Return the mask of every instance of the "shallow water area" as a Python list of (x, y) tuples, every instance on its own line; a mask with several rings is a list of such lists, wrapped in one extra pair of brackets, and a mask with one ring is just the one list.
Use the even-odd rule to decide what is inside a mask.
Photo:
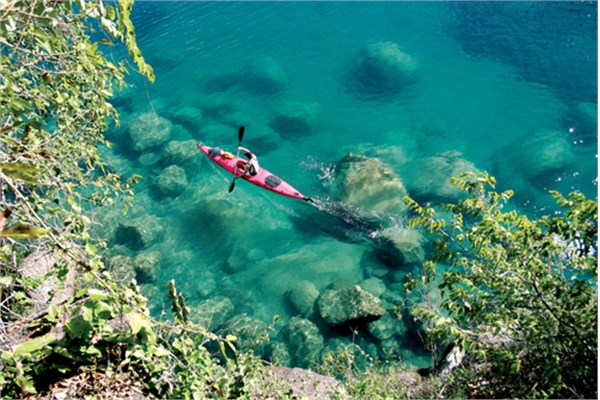
[[(407, 274), (416, 272), (427, 247), (424, 238), (404, 227), (404, 210), (385, 193), (405, 193), (420, 200), (438, 202), (456, 195), (447, 182), (450, 173), (472, 168), (486, 170), (499, 179), (499, 187), (516, 189), (515, 206), (533, 215), (553, 205), (547, 190), (580, 190), (590, 197), (597, 197), (597, 125), (596, 82), (597, 34), (595, 2), (568, 3), (569, 18), (560, 19), (566, 4), (549, 2), (499, 6), (475, 2), (146, 2), (137, 0), (133, 14), (139, 45), (147, 61), (155, 67), (156, 83), (151, 85), (134, 76), (132, 87), (116, 95), (115, 103), (122, 115), (122, 126), (108, 133), (115, 149), (105, 151), (111, 166), (126, 176), (137, 173), (143, 176), (132, 210), (124, 218), (116, 212), (107, 214), (103, 229), (111, 238), (111, 252), (146, 263), (135, 272), (156, 316), (169, 311), (164, 286), (172, 278), (202, 322), (219, 332), (234, 331), (244, 344), (244, 332), (230, 323), (245, 314), (253, 325), (270, 324), (277, 314), (271, 345), (256, 350), (266, 357), (305, 367), (325, 350), (356, 343), (373, 358), (403, 361), (422, 368), (431, 362), (408, 318), (395, 319), (394, 306), (403, 304), (402, 284)], [(318, 202), (317, 206), (276, 195), (239, 179), (232, 193), (227, 193), (232, 177), (196, 149), (199, 142), (235, 153), (239, 125), (247, 127), (242, 144), (258, 155), (260, 164)], [(379, 320), (355, 329), (330, 325), (319, 315), (318, 295), (356, 285), (381, 301), (386, 312)], [(294, 342), (297, 317), (311, 325), (310, 336)], [(507, 26), (513, 19), (517, 25), (513, 31)]]

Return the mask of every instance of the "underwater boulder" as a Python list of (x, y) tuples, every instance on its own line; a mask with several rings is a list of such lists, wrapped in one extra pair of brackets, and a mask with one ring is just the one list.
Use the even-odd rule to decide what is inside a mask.
[(577, 161), (570, 142), (564, 134), (558, 131), (544, 131), (526, 137), (516, 141), (509, 146), (502, 154), (506, 154), (508, 165), (512, 168), (516, 169), (527, 178), (534, 183), (540, 176), (547, 174), (555, 174)]
[(368, 330), (371, 335), (376, 338), (381, 342), (389, 339), (395, 336), (399, 338), (403, 338), (407, 333), (407, 329), (403, 322), (398, 317), (394, 316), (389, 313), (387, 313), (378, 320), (368, 324)]
[(376, 277), (372, 277), (359, 282), (359, 286), (366, 291), (376, 297), (380, 297), (384, 293), (386, 289), (385, 283), (380, 279)]
[(305, 136), (314, 131), (316, 119), (320, 111), (320, 107), (318, 103), (310, 103), (288, 102), (283, 108), (279, 110), (269, 123), (269, 127), (280, 134), (281, 138), (287, 138)]
[(381, 236), (390, 245), (397, 250), (392, 253), (396, 254), (396, 251), (400, 254), (401, 261), (403, 265), (421, 265), (425, 260), (425, 251), (423, 247), (425, 239), (418, 229), (404, 228), (388, 228), (382, 231)]
[(335, 289), (326, 291), (320, 295), (317, 301), (319, 312), (321, 316), (329, 325), (336, 326), (355, 324), (359, 324), (376, 320), (386, 313), (382, 301), (364, 290), (357, 285), (343, 289)]
[(278, 341), (270, 341), (267, 346), (267, 350), (268, 360), (275, 364), (279, 366), (287, 366), (291, 365), (291, 357), (285, 343)]
[(234, 343), (237, 349), (246, 350), (252, 350), (259, 357), (263, 355), (265, 350), (265, 342), (264, 335), (267, 330), (267, 325), (261, 321), (251, 317), (246, 314), (241, 314), (235, 316), (224, 324), (223, 327), (226, 335), (227, 334), (235, 335), (236, 339)]
[(395, 213), (403, 213), (407, 208), (402, 199), (407, 193), (406, 189), (402, 180), (394, 171), (378, 159), (349, 153), (338, 163), (338, 176), (331, 188), (332, 196), (339, 200), (360, 208), (374, 212)]
[(125, 255), (112, 255), (105, 260), (105, 264), (111, 275), (115, 280), (116, 282), (120, 282), (124, 284), (128, 284), (136, 277), (134, 260), (130, 257)]
[(319, 295), (319, 292), (313, 283), (305, 280), (303, 280), (295, 284), (287, 294), (287, 298), (290, 303), (296, 312), (304, 316), (309, 316), (313, 311), (315, 302)]
[(160, 173), (156, 178), (154, 185), (159, 196), (164, 197), (177, 197), (188, 187), (188, 180), (184, 169), (177, 165), (170, 165), (162, 171)]
[(114, 240), (116, 244), (121, 244), (133, 250), (142, 250), (147, 248), (158, 242), (162, 238), (164, 231), (160, 218), (150, 215), (143, 215), (143, 216), (127, 221), (121, 222), (115, 231)]
[(433, 156), (420, 158), (406, 164), (402, 171), (402, 175), (410, 196), (419, 199), (447, 201), (452, 201), (459, 200), (462, 195), (460, 188), (450, 182), (450, 178), (459, 176), (462, 173), (471, 171), (473, 172), (477, 171), (475, 165), (463, 158), (461, 153), (456, 151), (448, 151)]
[(145, 113), (139, 114), (132, 119), (129, 126), (129, 131), (132, 147), (135, 151), (143, 152), (154, 147), (160, 146), (169, 140), (173, 126), (170, 121), (157, 115), (153, 112), (147, 112)]
[[(321, 360), (325, 360), (338, 357), (348, 353), (352, 354), (354, 364), (360, 368), (368, 366), (369, 361), (365, 352), (360, 346), (352, 341), (352, 339), (345, 337), (335, 337), (327, 340), (321, 352)], [(345, 357), (340, 359), (346, 360)]]
[(310, 366), (313, 362), (317, 361), (320, 353), (323, 347), (323, 338), (319, 330), (315, 324), (309, 320), (297, 317), (292, 317), (286, 326), (283, 327), (280, 333), (280, 337), (286, 342), (293, 365), (297, 365), (305, 368)]
[(161, 162), (165, 165), (178, 165), (186, 169), (190, 169), (196, 166), (201, 154), (198, 149), (196, 141), (192, 139), (184, 141), (170, 141), (165, 147), (162, 152), (163, 157)]
[(144, 252), (140, 253), (135, 257), (134, 262), (134, 268), (137, 282), (142, 283), (151, 283), (155, 282), (157, 277), (157, 273), (160, 267), (160, 260), (161, 256), (159, 252), (154, 251), (150, 252)]
[(397, 93), (407, 86), (414, 83), (416, 80), (419, 63), (416, 59), (403, 51), (398, 44), (389, 41), (375, 43), (364, 49), (360, 54), (356, 63), (351, 69), (349, 80), (350, 87), (356, 92), (361, 95), (389, 95)]
[(262, 56), (257, 58), (247, 67), (240, 71), (239, 84), (248, 91), (254, 94), (263, 94), (268, 95), (280, 92), (286, 85), (288, 78), (280, 64), (273, 58), (269, 56)]
[(215, 296), (190, 307), (190, 312), (189, 317), (191, 321), (204, 327), (213, 332), (219, 330), (231, 316), (234, 311), (234, 306), (232, 302), (228, 297), (222, 296)]

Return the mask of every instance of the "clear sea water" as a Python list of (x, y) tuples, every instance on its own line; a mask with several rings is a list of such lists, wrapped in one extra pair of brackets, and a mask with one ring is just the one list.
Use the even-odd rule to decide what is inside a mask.
[[(378, 278), (386, 285), (384, 297), (390, 309), (394, 300), (401, 301), (401, 276), (405, 271), (373, 256), (378, 244), (372, 240), (378, 229), (402, 229), (403, 216), (386, 214), (378, 226), (361, 223), (360, 214), (367, 211), (338, 204), (333, 216), (300, 201), (281, 197), (239, 180), (233, 193), (227, 193), (231, 177), (213, 164), (194, 147), (201, 142), (235, 152), (239, 125), (247, 126), (243, 143), (258, 155), (262, 166), (282, 177), (306, 195), (328, 202), (336, 179), (335, 165), (347, 152), (366, 154), (374, 149), (403, 149), (403, 161), (387, 163), (400, 177), (409, 163), (449, 151), (459, 151), (461, 158), (499, 178), (499, 189), (516, 189), (515, 205), (528, 213), (551, 212), (550, 189), (583, 191), (588, 197), (597, 198), (597, 3), (591, 2), (149, 2), (137, 0), (133, 13), (139, 47), (157, 75), (155, 84), (146, 83), (133, 73), (130, 88), (115, 101), (122, 115), (122, 126), (109, 134), (115, 144), (110, 163), (126, 176), (136, 173), (143, 175), (132, 210), (124, 217), (114, 217), (112, 225), (150, 215), (161, 236), (146, 249), (131, 249), (112, 241), (114, 250), (133, 257), (145, 252), (158, 252), (161, 261), (155, 281), (142, 285), (157, 317), (167, 308), (165, 284), (173, 278), (192, 309), (208, 299), (225, 295), (235, 306), (228, 317), (245, 314), (268, 324), (279, 315), (272, 337), (297, 313), (289, 304), (286, 293), (301, 281), (309, 281), (319, 290), (353, 284), (371, 276), (366, 271), (390, 269)], [(154, 113), (174, 123), (171, 140), (188, 141), (196, 155), (185, 168), (186, 187), (179, 195), (166, 197), (156, 190), (155, 181), (165, 167), (162, 147), (141, 152), (132, 151), (128, 131), (141, 113)], [(396, 93), (361, 92), (352, 84), (350, 72), (366, 46), (390, 41), (419, 62), (415, 81)], [(325, 340), (336, 338), (360, 343), (382, 358), (402, 359), (418, 367), (431, 362), (409, 325), (405, 338), (394, 336), (397, 345), (389, 351), (372, 349), (382, 344), (368, 334), (332, 331), (312, 316)], [(291, 104), (308, 111), (308, 131), (286, 124), (273, 125), (274, 118)], [(267, 59), (283, 85), (273, 89), (257, 83), (252, 68)], [(533, 176), (530, 170), (541, 164), (556, 166)], [(416, 178), (430, 179), (423, 170)], [(553, 164), (554, 157), (567, 159)], [(556, 145), (544, 147), (550, 139)]]

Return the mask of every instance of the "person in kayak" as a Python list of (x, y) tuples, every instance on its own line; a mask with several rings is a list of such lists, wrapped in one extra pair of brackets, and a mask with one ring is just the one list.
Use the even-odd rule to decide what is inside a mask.
[(243, 176), (248, 173), (250, 176), (254, 176), (258, 174), (260, 170), (260, 168), (257, 157), (248, 149), (239, 145), (237, 149), (243, 150), (245, 157), (249, 160), (246, 162), (239, 162), (238, 166), (244, 170), (238, 175), (238, 177)]

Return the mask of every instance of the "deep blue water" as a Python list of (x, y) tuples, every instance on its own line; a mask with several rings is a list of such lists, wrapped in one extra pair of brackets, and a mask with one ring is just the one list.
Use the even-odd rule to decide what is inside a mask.
[[(199, 153), (184, 165), (184, 188), (171, 195), (157, 189), (157, 180), (168, 165), (182, 162), (165, 156), (168, 141), (136, 151), (130, 132), (142, 123), (141, 114), (157, 115), (171, 121), (170, 140), (185, 141), (192, 154), (200, 141), (235, 152), (238, 126), (246, 125), (244, 143), (258, 155), (262, 165), (287, 180), (306, 195), (325, 201), (336, 200), (330, 189), (337, 184), (336, 163), (347, 153), (379, 155), (389, 168), (403, 180), (410, 194), (422, 200), (438, 200), (416, 189), (443, 178), (430, 176), (422, 161), (452, 150), (452, 158), (488, 171), (499, 179), (499, 187), (516, 189), (515, 205), (527, 213), (552, 212), (548, 189), (578, 190), (595, 199), (597, 192), (597, 4), (590, 2), (136, 2), (133, 14), (139, 45), (147, 61), (155, 67), (156, 83), (149, 84), (132, 74), (132, 86), (115, 100), (122, 115), (122, 126), (109, 134), (115, 145), (110, 164), (127, 175), (138, 173), (143, 176), (134, 205), (126, 218), (134, 220), (150, 216), (158, 238), (142, 249), (113, 239), (113, 250), (133, 257), (154, 252), (161, 258), (156, 280), (143, 286), (157, 316), (167, 307), (164, 285), (173, 277), (192, 308), (218, 295), (227, 297), (233, 306), (227, 317), (244, 314), (266, 323), (279, 314), (273, 338), (297, 312), (290, 305), (285, 294), (301, 281), (311, 282), (320, 293), (330, 286), (343, 287), (376, 277), (385, 289), (382, 297), (389, 308), (400, 302), (402, 277), (413, 269), (382, 256), (377, 238), (384, 232), (403, 229), (403, 215), (383, 212), (375, 225), (360, 218), (371, 210), (340, 203), (327, 207), (333, 214), (272, 194), (239, 180), (233, 193), (228, 193), (230, 178)], [(370, 354), (386, 359), (402, 359), (422, 367), (430, 361), (408, 323), (399, 322), (398, 332), (385, 343), (363, 332), (357, 337), (327, 328), (317, 316), (310, 317), (326, 340), (336, 338), (361, 344)], [(417, 63), (415, 74), (400, 89), (390, 90), (360, 65), (361, 53), (375, 43), (391, 43)], [(152, 130), (152, 123), (140, 129)]]

